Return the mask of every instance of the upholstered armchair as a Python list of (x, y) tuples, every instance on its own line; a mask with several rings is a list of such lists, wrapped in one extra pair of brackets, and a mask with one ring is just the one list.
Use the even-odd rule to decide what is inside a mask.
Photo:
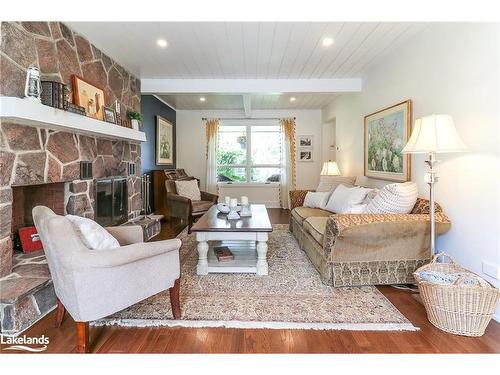
[(201, 200), (197, 201), (178, 195), (174, 180), (167, 180), (165, 181), (166, 191), (166, 202), (171, 217), (174, 217), (188, 220), (188, 233), (191, 233), (191, 228), (193, 223), (196, 218), (201, 216), (212, 206), (217, 203), (218, 197), (217, 195), (201, 191)]
[(47, 207), (39, 206), (33, 208), (33, 219), (43, 244), (58, 301), (56, 321), (56, 326), (61, 326), (66, 310), (76, 322), (77, 332), (77, 351), (81, 353), (89, 352), (89, 322), (106, 317), (160, 292), (169, 289), (174, 318), (180, 319), (181, 315), (179, 300), (180, 270), (179, 251), (182, 241), (175, 239), (148, 243), (144, 243), (142, 231), (139, 226), (130, 226), (106, 228), (118, 241), (122, 247), (105, 250), (92, 250), (86, 247), (77, 234), (71, 222), (63, 216), (57, 215)]

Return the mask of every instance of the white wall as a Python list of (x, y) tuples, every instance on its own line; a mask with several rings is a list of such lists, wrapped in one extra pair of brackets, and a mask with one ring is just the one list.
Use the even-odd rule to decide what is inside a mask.
[[(413, 119), (435, 113), (452, 114), (458, 132), (470, 149), (466, 154), (439, 154), (438, 172), (440, 179), (436, 187), (436, 198), (452, 221), (452, 229), (438, 240), (437, 249), (451, 254), (460, 264), (481, 275), (496, 286), (500, 286), (500, 280), (482, 273), (482, 262), (486, 261), (500, 268), (499, 213), (500, 160), (499, 155), (499, 51), (499, 27), (494, 24), (433, 24), (391, 54), (383, 57), (381, 61), (363, 77), (363, 91), (356, 94), (344, 94), (323, 110), (323, 122), (335, 118), (337, 144), (341, 149), (337, 153), (337, 160), (343, 174), (363, 176), (363, 116), (390, 105), (409, 99), (413, 100)], [(426, 170), (425, 155), (413, 155), (412, 160), (412, 180), (418, 183), (420, 195), (426, 197), (429, 189), (422, 179)], [(362, 177), (358, 181), (371, 185), (384, 185), (383, 181), (369, 180)], [(500, 308), (496, 317), (500, 317)]]
[[(176, 122), (177, 138), (177, 164), (179, 168), (184, 168), (188, 173), (201, 179), (201, 186), (205, 188), (206, 172), (206, 160), (205, 156), (206, 146), (205, 124), (202, 120), (203, 117), (213, 118), (236, 117), (244, 117), (244, 112), (237, 110), (202, 111), (196, 110), (178, 110)], [(302, 189), (315, 188), (319, 181), (319, 174), (322, 164), (321, 135), (321, 110), (255, 110), (251, 112), (253, 118), (267, 118), (296, 117), (296, 135), (313, 135), (315, 141), (313, 157), (314, 162), (297, 162), (297, 188)]]

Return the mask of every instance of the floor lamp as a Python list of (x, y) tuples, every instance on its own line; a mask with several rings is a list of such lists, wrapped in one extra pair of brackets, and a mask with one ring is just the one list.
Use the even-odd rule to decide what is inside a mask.
[(431, 254), (436, 255), (435, 242), (435, 209), (434, 186), (438, 179), (435, 169), (437, 153), (462, 152), (466, 150), (466, 146), (457, 133), (451, 116), (447, 115), (431, 115), (416, 120), (410, 139), (402, 151), (404, 153), (427, 153), (429, 158), (425, 162), (429, 167), (429, 171), (424, 178), (425, 182), (429, 184), (430, 192), (430, 218), (431, 226), (430, 230), (431, 246)]

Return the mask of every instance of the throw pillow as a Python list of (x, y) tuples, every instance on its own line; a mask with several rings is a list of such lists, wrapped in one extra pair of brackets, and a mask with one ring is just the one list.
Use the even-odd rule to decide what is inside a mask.
[[(354, 207), (358, 205), (361, 205), (366, 196), (371, 189), (366, 188), (362, 187), (352, 187), (350, 188), (343, 185), (339, 185), (333, 192), (325, 208), (327, 210), (336, 213), (350, 213), (350, 210), (358, 211), (365, 208)], [(356, 211), (351, 213), (357, 213)]]
[(197, 180), (193, 179), (195, 180), (179, 181), (175, 181), (176, 190), (178, 195), (188, 198), (192, 200), (199, 201), (201, 200), (201, 194), (198, 185)]
[(325, 207), (327, 203), (331, 193), (329, 192), (308, 192), (305, 197), (303, 205), (304, 207), (317, 208), (323, 208)]
[(400, 214), (410, 213), (416, 202), (418, 194), (418, 188), (415, 182), (406, 182), (404, 183), (395, 183), (384, 186), (372, 200), (368, 204), (366, 208), (366, 213), (381, 214), (402, 213)]
[(342, 176), (320, 176), (320, 181), (316, 191), (319, 192), (333, 191), (341, 184), (345, 186), (353, 186), (356, 179), (356, 177)]
[(119, 242), (104, 228), (93, 220), (86, 218), (73, 215), (66, 215), (65, 217), (74, 225), (75, 230), (86, 247), (93, 250), (102, 250), (121, 247), (120, 246)]

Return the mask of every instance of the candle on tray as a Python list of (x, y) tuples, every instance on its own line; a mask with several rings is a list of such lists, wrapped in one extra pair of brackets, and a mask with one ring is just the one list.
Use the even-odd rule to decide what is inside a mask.
[(232, 209), (233, 208), (237, 207), (237, 199), (235, 198), (231, 198), (230, 201), (229, 205)]
[(246, 196), (241, 196), (241, 204), (243, 205), (247, 205), (249, 204), (248, 197)]
[(229, 206), (230, 202), (230, 198), (229, 196), (225, 196), (224, 199), (225, 204)]

